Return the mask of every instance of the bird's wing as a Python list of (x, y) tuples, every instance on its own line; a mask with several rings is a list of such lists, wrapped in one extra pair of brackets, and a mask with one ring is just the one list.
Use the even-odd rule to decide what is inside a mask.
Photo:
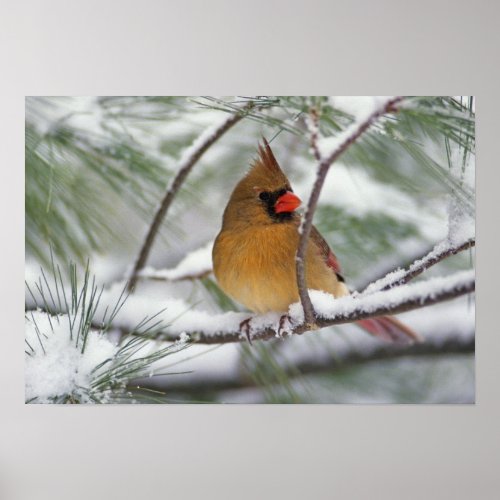
[[(369, 318), (357, 321), (359, 326), (374, 336), (381, 339), (390, 342), (401, 343), (422, 342), (421, 337), (411, 329), (395, 318), (390, 316), (379, 316), (381, 317)], [(339, 262), (327, 243), (316, 228), (312, 225), (311, 234), (311, 239), (314, 242), (326, 264), (335, 272), (338, 280), (343, 282), (344, 278), (342, 277)]]
[(340, 281), (344, 282), (344, 279), (341, 273), (340, 265), (337, 258), (333, 252), (330, 248), (328, 244), (318, 231), (315, 226), (312, 226), (310, 236), (312, 240), (315, 244), (319, 250), (320, 254), (324, 260), (328, 267), (330, 267), (335, 273)]

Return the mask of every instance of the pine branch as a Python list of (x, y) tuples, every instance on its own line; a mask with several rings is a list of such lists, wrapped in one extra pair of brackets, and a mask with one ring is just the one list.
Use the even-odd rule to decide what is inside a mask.
[[(446, 301), (475, 291), (474, 271), (463, 271), (449, 277), (441, 277), (367, 294), (353, 295), (332, 300), (328, 302), (327, 306), (322, 302), (319, 312), (315, 314), (313, 327), (304, 321), (301, 315), (302, 310), (300, 303), (291, 306), (290, 328), (286, 331), (289, 335), (300, 334), (319, 328), (361, 320), (374, 317), (401, 313)], [(219, 344), (246, 341), (246, 338), (237, 327), (227, 327), (227, 322), (224, 315), (212, 318), (214, 326), (210, 327), (210, 331), (199, 331), (199, 319), (195, 319), (191, 327), (189, 322), (183, 324), (182, 332), (190, 336), (192, 341), (202, 344)], [(267, 325), (259, 328), (253, 327), (251, 320), (249, 334), (252, 340), (266, 340), (278, 336), (278, 325)], [(171, 342), (179, 340), (180, 331), (161, 329), (154, 333), (152, 338)], [(124, 334), (131, 333), (127, 327), (127, 323), (123, 324), (120, 320), (111, 322), (109, 326), (122, 329)], [(43, 305), (40, 309), (53, 315), (54, 311)], [(94, 328), (101, 328), (102, 325), (96, 324)]]
[(406, 269), (400, 269), (390, 272), (384, 277), (372, 283), (366, 287), (362, 294), (388, 290), (394, 287), (406, 284), (411, 280), (425, 271), (434, 265), (451, 256), (459, 253), (475, 246), (475, 238), (471, 238), (460, 244), (452, 245), (446, 240), (436, 245), (431, 252), (416, 260)]
[[(101, 403), (130, 401), (132, 395), (124, 389), (131, 379), (148, 375), (154, 363), (189, 346), (186, 338), (150, 352), (148, 335), (157, 327), (156, 317), (160, 314), (145, 317), (137, 324), (129, 328), (130, 337), (117, 345), (102, 335), (108, 332), (127, 299), (123, 290), (118, 298), (107, 306), (103, 315), (97, 319), (104, 290), (96, 285), (94, 276), (91, 280), (88, 265), (82, 283), (78, 283), (76, 265), (70, 264), (71, 285), (68, 291), (59, 268), (52, 259), (52, 281), (48, 280), (42, 268), (43, 281), (35, 284), (43, 304), (43, 309), (39, 308), (37, 299), (27, 284), (37, 309), (26, 315), (25, 344), (30, 348), (26, 352), (26, 402), (49, 403)], [(64, 307), (60, 296), (64, 297), (65, 314), (56, 314)], [(71, 307), (66, 298), (70, 297)]]
[[(319, 328), (358, 321), (364, 319), (401, 313), (440, 303), (475, 291), (474, 272), (461, 272), (451, 277), (445, 278), (434, 278), (427, 281), (383, 291), (379, 291), (369, 295), (351, 296), (335, 299), (333, 308), (323, 315), (315, 313), (313, 326), (305, 321), (288, 329), (288, 335), (301, 334)], [(220, 344), (246, 341), (246, 337), (239, 331), (221, 331), (213, 333), (208, 333), (201, 331), (185, 331), (193, 341), (202, 344)], [(269, 327), (250, 331), (251, 340), (266, 340), (279, 336), (274, 328)], [(179, 334), (166, 331), (158, 332), (158, 340), (175, 341), (179, 339)]]
[[(294, 363), (291, 368), (283, 367), (287, 376), (293, 378), (299, 375), (311, 375), (332, 374), (356, 366), (360, 366), (377, 361), (382, 361), (406, 358), (416, 358), (449, 355), (466, 355), (475, 353), (475, 344), (474, 331), (464, 339), (458, 336), (450, 337), (443, 341), (429, 342), (403, 346), (391, 344), (382, 344), (374, 349), (366, 350), (351, 349), (341, 353), (336, 352), (334, 357), (319, 357)], [(248, 377), (222, 377), (218, 375), (207, 376), (201, 379), (183, 381), (170, 377), (162, 384), (162, 388), (171, 392), (180, 392), (192, 394), (208, 393), (212, 396), (214, 392), (244, 389), (258, 386), (254, 380)], [(150, 387), (157, 388), (159, 384), (145, 380), (141, 382), (141, 387)]]
[(219, 126), (212, 130), (205, 131), (184, 154), (179, 166), (178, 172), (166, 191), (164, 196), (150, 226), (147, 234), (137, 258), (127, 287), (128, 291), (132, 291), (137, 283), (139, 273), (143, 268), (147, 260), (153, 244), (163, 220), (177, 193), (188, 175), (194, 166), (201, 157), (218, 139), (243, 118), (253, 105), (253, 103), (248, 103), (236, 112), (228, 116)]
[(315, 324), (315, 312), (308, 292), (305, 278), (306, 274), (305, 257), (309, 238), (312, 226), (312, 222), (322, 188), (329, 169), (333, 162), (339, 158), (346, 150), (350, 145), (357, 141), (362, 134), (369, 129), (372, 124), (386, 113), (396, 111), (396, 106), (404, 97), (398, 96), (387, 101), (384, 105), (377, 108), (367, 117), (363, 120), (354, 123), (345, 130), (337, 140), (336, 146), (327, 154), (323, 156), (317, 144), (317, 134), (313, 133), (311, 139), (315, 155), (321, 158), (316, 178), (303, 219), (300, 229), (300, 238), (296, 258), (296, 267), (297, 283), (300, 299), (304, 312), (305, 320), (305, 324), (311, 327)]

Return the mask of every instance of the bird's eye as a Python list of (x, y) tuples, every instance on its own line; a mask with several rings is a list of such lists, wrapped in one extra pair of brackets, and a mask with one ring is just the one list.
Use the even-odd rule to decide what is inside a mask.
[(259, 198), (263, 201), (268, 201), (270, 198), (271, 194), (268, 192), (267, 192), (264, 191), (259, 194)]
[(285, 189), (281, 189), (278, 193), (278, 197), (280, 197), (284, 195), (285, 193), (286, 195), (287, 190)]

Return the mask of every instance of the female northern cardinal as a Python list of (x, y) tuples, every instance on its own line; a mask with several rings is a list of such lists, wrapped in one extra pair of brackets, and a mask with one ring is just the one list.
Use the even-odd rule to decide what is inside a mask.
[[(301, 204), (300, 199), (294, 194), (289, 182), (277, 162), (265, 138), (263, 147), (259, 145), (259, 156), (248, 173), (236, 186), (224, 211), (222, 228), (215, 241), (213, 249), (213, 262), (214, 272), (220, 286), (224, 292), (254, 312), (261, 313), (272, 311), (285, 313), (291, 304), (299, 300), (296, 278), (295, 255), (298, 248), (300, 215), (295, 211)], [(308, 245), (306, 259), (306, 280), (308, 288), (324, 291), (338, 297), (348, 295), (349, 291), (340, 272), (340, 267), (336, 257), (317, 229), (313, 225)], [(420, 339), (413, 331), (393, 317), (385, 316), (357, 321), (359, 325), (370, 333), (387, 341), (416, 340)]]

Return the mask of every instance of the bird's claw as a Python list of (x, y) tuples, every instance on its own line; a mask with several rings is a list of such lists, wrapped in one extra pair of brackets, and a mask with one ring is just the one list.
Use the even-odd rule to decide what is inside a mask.
[(250, 335), (250, 323), (252, 318), (251, 317), (242, 321), (239, 326), (240, 332), (245, 333), (245, 334), (250, 345), (252, 345), (252, 343)]
[(278, 330), (277, 332), (279, 337), (282, 337), (284, 334), (289, 332), (289, 330), (285, 329), (285, 325), (287, 321), (290, 326), (291, 324), (290, 318), (288, 314), (285, 314), (280, 317), (279, 323)]

